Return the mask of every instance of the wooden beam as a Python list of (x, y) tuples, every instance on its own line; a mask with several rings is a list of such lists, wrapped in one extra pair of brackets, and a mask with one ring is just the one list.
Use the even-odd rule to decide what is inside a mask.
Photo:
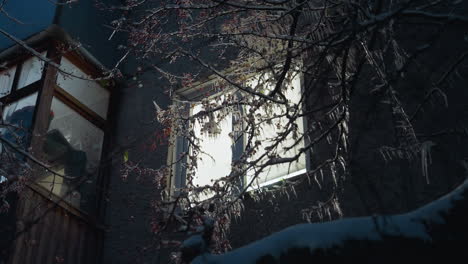
[(10, 93), (14, 93), (17, 89), (18, 84), (19, 80), (19, 79), (21, 75), (22, 70), (23, 62), (22, 63), (18, 63), (16, 66), (15, 74), (13, 80), (13, 82), (11, 88)]
[(64, 103), (82, 116), (89, 121), (104, 131), (106, 130), (106, 121), (100, 116), (89, 108), (63, 89), (56, 85), (55, 85), (55, 91), (54, 95), (58, 98)]
[[(46, 134), (48, 130), (51, 106), (58, 70), (53, 66), (47, 63), (43, 72), (40, 84), (41, 83), (36, 105), (36, 110), (33, 119), (33, 124), (31, 144), (31, 154), (41, 160), (42, 154), (42, 147)], [(61, 56), (56, 43), (53, 42), (47, 53), (47, 57), (59, 65)]]
[(38, 91), (41, 86), (42, 85), (40, 81), (37, 81), (27, 86), (15, 91), (4, 97), (0, 98), (0, 102), (6, 105), (16, 101), (20, 99), (30, 95)]

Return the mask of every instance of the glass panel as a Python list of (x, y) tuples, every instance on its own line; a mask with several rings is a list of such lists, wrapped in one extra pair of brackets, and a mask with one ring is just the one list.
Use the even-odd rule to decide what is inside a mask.
[[(57, 99), (53, 98), (51, 110), (51, 119), (49, 128), (43, 148), (47, 161), (52, 167), (54, 171), (62, 173), (68, 177), (64, 179), (50, 174), (42, 176), (38, 183), (51, 190), (54, 193), (62, 196), (69, 193), (66, 199), (69, 203), (84, 210), (90, 211), (94, 209), (96, 190), (96, 184), (104, 134), (101, 130), (63, 103)], [(85, 182), (78, 186), (76, 185), (85, 178)]]
[[(44, 68), (44, 61), (43, 61), (35, 56), (25, 61), (22, 66), (21, 71), (20, 77), (18, 81), (18, 89), (20, 89), (41, 79), (43, 70)], [(42, 52), (41, 55), (46, 56), (46, 52)]]
[(16, 66), (11, 67), (11, 68), (0, 72), (0, 98), (5, 96), (9, 94), (11, 90), (15, 73), (16, 71)]
[[(262, 186), (267, 183), (269, 184), (302, 172), (306, 168), (305, 155), (301, 155), (297, 161), (290, 164), (286, 163), (271, 166), (267, 167), (264, 171), (259, 174), (254, 183), (258, 186)], [(262, 149), (273, 144), (273, 138), (277, 137), (277, 135), (286, 132), (282, 125), (287, 124), (289, 120), (285, 117), (274, 118), (270, 124), (263, 122), (260, 127), (259, 134), (255, 136), (254, 141), (259, 141), (260, 145), (258, 149)], [(279, 157), (286, 158), (292, 157), (299, 153), (299, 149), (304, 147), (303, 141), (300, 142), (290, 150), (284, 152), (283, 148), (292, 146), (296, 141), (291, 132), (282, 142), (276, 150), (276, 153)], [(300, 78), (299, 74), (295, 74), (295, 76), (284, 92), (285, 97), (293, 104), (296, 104), (300, 102), (301, 94)], [(286, 107), (275, 106), (267, 110), (263, 108), (258, 109), (256, 112), (257, 116), (266, 117), (274, 113), (278, 115), (286, 113)], [(303, 132), (304, 130), (302, 117), (295, 120), (298, 127), (299, 137)], [(254, 171), (249, 171), (247, 174), (247, 183), (249, 183), (254, 175)], [(265, 153), (260, 151), (252, 157), (253, 160), (258, 158)], [(258, 80), (252, 80), (251, 86), (256, 88)], [(257, 117), (256, 119), (256, 123), (260, 121)], [(266, 162), (266, 159), (260, 162)]]
[[(223, 119), (213, 117), (209, 119), (205, 119), (202, 123), (198, 121), (194, 122), (194, 132), (196, 137), (200, 139), (200, 146), (203, 153), (199, 153), (197, 163), (198, 166), (194, 176), (193, 183), (196, 186), (212, 185), (213, 181), (222, 177), (229, 175), (231, 171), (232, 155), (232, 149), (231, 151), (232, 141), (230, 134), (232, 131), (232, 114), (228, 113)], [(191, 114), (195, 114), (203, 110), (202, 105), (196, 105)], [(208, 198), (209, 196), (199, 198)]]
[(35, 106), (37, 98), (37, 92), (14, 102), (9, 104), (5, 106), (3, 114), (3, 119), (6, 124), (11, 125), (6, 128), (3, 128), (3, 131), (7, 134), (3, 135), (14, 143), (21, 143), (15, 141), (22, 139), (26, 139), (31, 129)]
[[(69, 76), (59, 73), (57, 81), (58, 86), (59, 86), (77, 99), (82, 103), (101, 116), (106, 119), (110, 93), (109, 91), (102, 87), (95, 81), (89, 81)], [(87, 78), (92, 78), (83, 72), (71, 63), (70, 61), (63, 57), (61, 62), (61, 66), (64, 71), (71, 73), (76, 76)]]
[[(37, 97), (37, 93), (34, 93), (15, 102), (6, 105), (2, 117), (5, 125), (0, 125), (0, 134), (2, 137), (19, 146), (24, 150), (27, 150), (29, 143), (31, 133), (32, 123)], [(23, 159), (22, 155), (13, 150), (6, 149), (10, 152), (16, 154), (13, 156), (19, 159)], [(0, 153), (3, 153), (4, 148), (0, 142)]]

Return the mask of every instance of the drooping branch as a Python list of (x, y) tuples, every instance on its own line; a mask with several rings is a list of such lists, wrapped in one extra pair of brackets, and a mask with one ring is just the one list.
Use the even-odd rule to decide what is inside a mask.
[(213, 255), (206, 253), (195, 258), (191, 263), (198, 264), (229, 264), (233, 263), (256, 264), (270, 264), (311, 263), (334, 260), (355, 260), (361, 263), (394, 263), (406, 255), (418, 255), (419, 261), (432, 263), (443, 260), (448, 257), (459, 256), (463, 259), (468, 253), (461, 248), (468, 242), (468, 214), (466, 210), (468, 203), (468, 180), (455, 190), (441, 198), (409, 213), (399, 215), (377, 216), (344, 219), (330, 222), (322, 223), (296, 225), (246, 246), (221, 255)]

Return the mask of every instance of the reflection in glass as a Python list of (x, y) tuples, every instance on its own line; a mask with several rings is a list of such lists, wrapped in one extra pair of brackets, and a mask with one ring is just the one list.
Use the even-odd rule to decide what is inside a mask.
[(30, 131), (32, 127), (32, 121), (37, 98), (37, 92), (14, 102), (6, 105), (4, 108), (2, 117), (4, 122), (4, 126), (0, 126), (0, 133), (4, 138), (26, 150), (29, 144), (30, 136)]
[(43, 148), (47, 161), (51, 166), (54, 171), (66, 176), (66, 178), (61, 178), (56, 175), (49, 173), (40, 178), (39, 183), (57, 195), (61, 195), (70, 194), (65, 198), (68, 202), (77, 207), (87, 210), (91, 209), (95, 198), (95, 187), (97, 172), (101, 154), (104, 133), (98, 128), (69, 107), (54, 97), (52, 102), (50, 123)]
[[(97, 82), (85, 80), (70, 76), (67, 76), (61, 73), (59, 73), (57, 80), (57, 85), (63, 89), (77, 99), (82, 103), (98, 114), (103, 118), (106, 119), (109, 100), (110, 95), (109, 91), (99, 85)], [(65, 71), (77, 76), (85, 78), (90, 78), (92, 77), (86, 74), (71, 63), (70, 61), (63, 57), (61, 60), (61, 68)]]
[[(18, 147), (20, 150), (27, 151), (30, 141), (31, 135), (32, 121), (34, 113), (37, 96), (37, 93), (36, 93), (5, 106), (0, 122), (0, 137), (7, 140)], [(0, 142), (0, 172), (3, 181), (7, 181), (11, 177), (17, 177), (25, 167), (24, 164), (25, 157), (16, 150), (12, 148), (7, 143)]]
[(16, 70), (16, 66), (14, 66), (7, 70), (5, 70), (0, 72), (0, 98), (5, 96), (9, 94), (11, 91), (14, 77)]
[[(35, 56), (33, 56), (33, 57), (25, 61), (22, 66), (20, 76), (18, 82), (18, 89), (20, 89), (27, 86), (28, 85), (40, 80), (41, 78), (44, 66), (44, 61)], [(42, 54), (44, 57), (46, 54), (44, 51)]]

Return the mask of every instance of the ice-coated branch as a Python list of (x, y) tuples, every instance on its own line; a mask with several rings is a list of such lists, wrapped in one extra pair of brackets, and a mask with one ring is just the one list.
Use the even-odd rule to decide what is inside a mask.
[(350, 218), (324, 223), (304, 224), (293, 226), (246, 246), (221, 255), (214, 255), (206, 253), (196, 257), (191, 263), (196, 264), (232, 264), (236, 263), (251, 264), (267, 264), (314, 263), (322, 261), (345, 260), (353, 260), (363, 263), (393, 263), (408, 254), (417, 255), (420, 261), (427, 260), (431, 263), (438, 260), (443, 260), (450, 253), (466, 257), (466, 252), (459, 250), (468, 242), (468, 214), (466, 210), (468, 202), (468, 180), (455, 190), (443, 197), (420, 208), (405, 214), (384, 216), (380, 215), (356, 218)]

